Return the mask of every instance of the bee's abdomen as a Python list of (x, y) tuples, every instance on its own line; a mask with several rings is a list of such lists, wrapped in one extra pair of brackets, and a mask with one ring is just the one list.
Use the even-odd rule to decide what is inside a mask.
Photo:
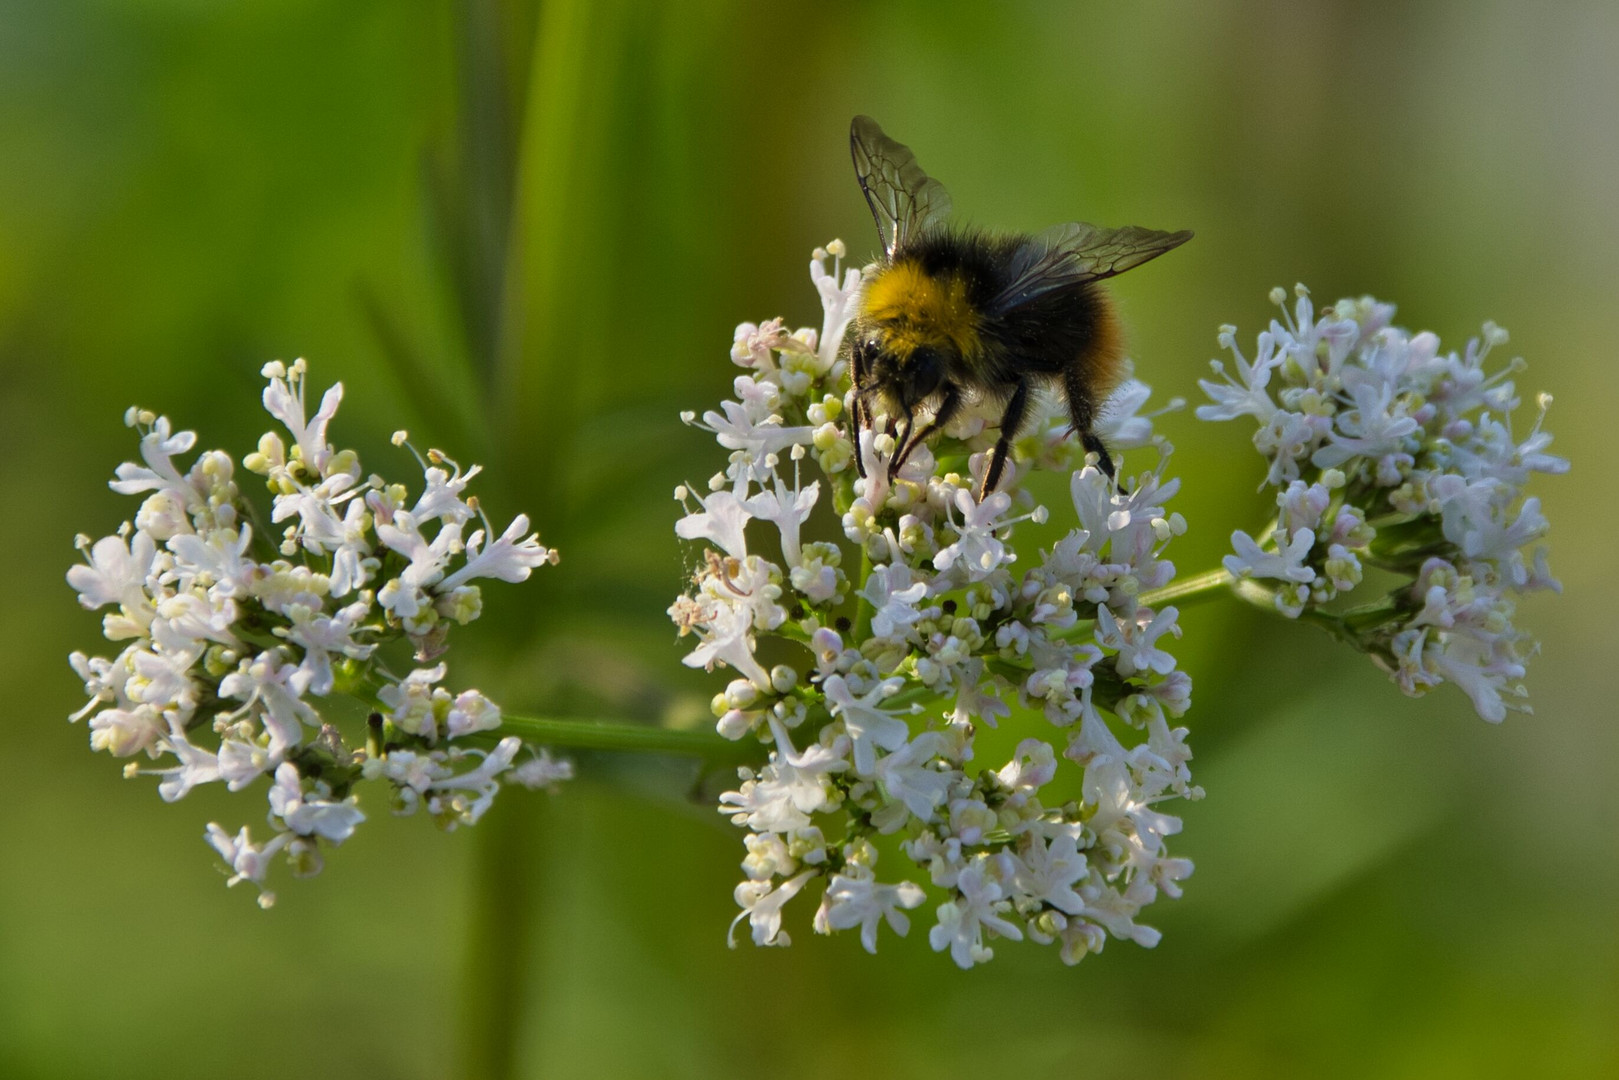
[(993, 320), (986, 328), (986, 337), (994, 339), (991, 351), (1006, 369), (1002, 376), (1014, 380), (1018, 371), (1054, 377), (1071, 373), (1079, 375), (1097, 398), (1103, 397), (1121, 381), (1125, 339), (1111, 300), (1102, 284), (1090, 282), (1050, 291)]

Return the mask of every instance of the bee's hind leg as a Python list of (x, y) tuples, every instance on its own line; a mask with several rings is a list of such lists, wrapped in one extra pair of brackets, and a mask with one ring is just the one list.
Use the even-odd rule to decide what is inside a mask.
[(1099, 468), (1110, 479), (1115, 478), (1115, 466), (1104, 443), (1092, 430), (1095, 410), (1095, 405), (1090, 393), (1072, 370), (1064, 376), (1064, 387), (1073, 427), (1086, 451), (1097, 455)]
[(1104, 444), (1095, 434), (1088, 431), (1081, 434), (1081, 442), (1086, 451), (1096, 453), (1098, 457), (1098, 466), (1104, 474), (1110, 478), (1115, 478), (1115, 466)]

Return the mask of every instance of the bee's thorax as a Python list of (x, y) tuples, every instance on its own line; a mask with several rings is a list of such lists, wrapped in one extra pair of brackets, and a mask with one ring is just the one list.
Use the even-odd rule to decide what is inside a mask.
[(979, 315), (970, 302), (967, 280), (959, 273), (931, 274), (916, 262), (902, 257), (884, 268), (867, 284), (862, 301), (863, 320), (876, 331), (884, 348), (902, 359), (922, 347), (951, 351), (965, 358), (980, 351)]

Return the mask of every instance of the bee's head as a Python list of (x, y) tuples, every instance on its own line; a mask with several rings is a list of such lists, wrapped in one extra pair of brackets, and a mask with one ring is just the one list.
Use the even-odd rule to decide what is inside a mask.
[(936, 348), (928, 345), (920, 345), (901, 353), (874, 344), (867, 349), (870, 367), (869, 391), (890, 413), (909, 416), (922, 403), (932, 397), (941, 389), (945, 375), (945, 361)]

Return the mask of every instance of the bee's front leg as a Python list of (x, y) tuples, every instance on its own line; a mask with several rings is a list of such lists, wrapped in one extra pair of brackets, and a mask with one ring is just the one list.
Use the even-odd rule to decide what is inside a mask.
[(895, 432), (895, 446), (887, 464), (887, 476), (889, 483), (892, 483), (913, 440), (914, 412), (908, 412), (900, 421)]
[(891, 471), (896, 471), (903, 466), (916, 446), (940, 430), (951, 421), (959, 407), (962, 395), (959, 389), (953, 385), (948, 385), (940, 404), (930, 421), (924, 426), (920, 426), (905, 443), (897, 448), (891, 467)]
[(850, 349), (850, 367), (853, 402), (852, 411), (853, 424), (851, 434), (854, 445), (857, 473), (860, 478), (865, 479), (867, 475), (860, 438), (862, 432), (871, 428), (871, 418), (865, 394), (871, 359), (875, 347), (869, 340), (855, 340)]

